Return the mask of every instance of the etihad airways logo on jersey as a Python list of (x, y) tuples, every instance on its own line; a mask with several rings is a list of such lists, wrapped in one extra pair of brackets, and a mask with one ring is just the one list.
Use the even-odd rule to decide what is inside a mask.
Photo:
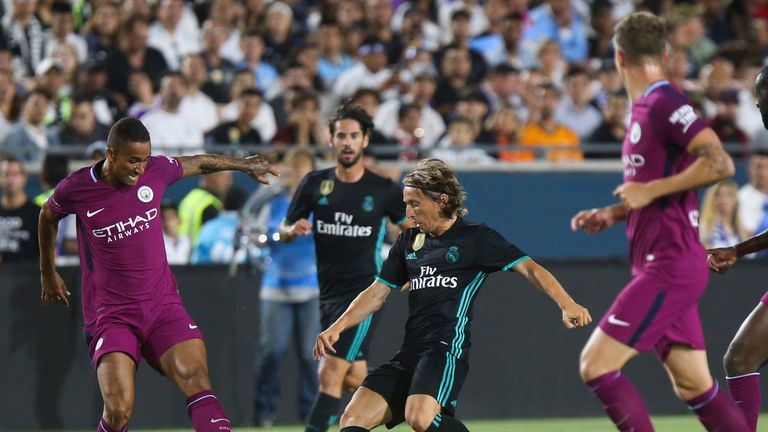
[(445, 288), (456, 288), (458, 285), (458, 277), (448, 277), (439, 274), (435, 275), (437, 270), (435, 267), (427, 266), (420, 266), (420, 275), (417, 277), (410, 280), (410, 291), (426, 288), (442, 287)]
[(622, 156), (622, 160), (624, 167), (624, 176), (633, 176), (637, 174), (638, 169), (644, 166), (646, 161), (644, 157), (640, 154), (631, 154)]
[(368, 237), (372, 234), (373, 228), (369, 226), (353, 225), (353, 215), (348, 214), (341, 212), (334, 212), (334, 223), (328, 223), (318, 219), (317, 222), (317, 233), (336, 236), (351, 237)]
[(103, 228), (94, 229), (92, 232), (95, 237), (100, 238), (107, 238), (108, 243), (124, 239), (138, 233), (149, 229), (150, 225), (149, 222), (157, 217), (158, 211), (155, 207), (144, 213), (127, 219)]

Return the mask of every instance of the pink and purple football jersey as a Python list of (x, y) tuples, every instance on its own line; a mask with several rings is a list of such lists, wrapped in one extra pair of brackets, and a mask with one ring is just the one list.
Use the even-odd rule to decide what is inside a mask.
[[(644, 183), (678, 174), (690, 166), (697, 158), (685, 150), (693, 138), (707, 126), (696, 114), (688, 99), (681, 94), (666, 81), (658, 81), (649, 87), (644, 94), (632, 106), (630, 125), (622, 146), (622, 158), (624, 170), (624, 181)], [(680, 270), (699, 270), (706, 272), (705, 252), (699, 240), (698, 231), (698, 221), (699, 215), (697, 190), (691, 190), (670, 195), (657, 199), (642, 209), (631, 211), (628, 216), (626, 230), (629, 241), (633, 274), (646, 271), (666, 272)]]
[(183, 176), (183, 169), (176, 159), (164, 156), (150, 156), (144, 174), (140, 176), (136, 185), (119, 187), (106, 183), (101, 178), (102, 162), (76, 171), (59, 184), (48, 203), (49, 208), (56, 216), (63, 217), (72, 213), (77, 215), (77, 236), (83, 284), (83, 310), (86, 329), (93, 324), (99, 310), (107, 306), (121, 305), (153, 299), (168, 294), (177, 293), (176, 283), (166, 259), (160, 211), (160, 204), (166, 187)]

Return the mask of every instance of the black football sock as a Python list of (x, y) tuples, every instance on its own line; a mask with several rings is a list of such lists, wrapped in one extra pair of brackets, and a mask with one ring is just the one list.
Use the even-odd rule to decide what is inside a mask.
[(341, 403), (341, 399), (329, 395), (321, 392), (319, 393), (310, 413), (305, 432), (326, 432), (330, 426), (337, 421)]

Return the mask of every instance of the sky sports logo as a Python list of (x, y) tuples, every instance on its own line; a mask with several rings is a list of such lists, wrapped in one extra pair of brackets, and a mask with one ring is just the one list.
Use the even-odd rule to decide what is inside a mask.
[(120, 221), (109, 226), (92, 230), (94, 237), (99, 238), (106, 238), (108, 243), (121, 240), (149, 229), (150, 225), (149, 222), (157, 218), (159, 212), (155, 207), (147, 211), (142, 215), (137, 215), (124, 221)]

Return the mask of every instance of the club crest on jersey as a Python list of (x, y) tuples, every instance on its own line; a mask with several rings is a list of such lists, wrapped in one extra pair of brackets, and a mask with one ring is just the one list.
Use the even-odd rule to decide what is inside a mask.
[(419, 233), (414, 240), (412, 247), (413, 250), (416, 251), (420, 250), (424, 245), (425, 241), (425, 234), (423, 233)]
[(154, 195), (153, 190), (148, 186), (143, 186), (138, 189), (137, 196), (140, 201), (145, 203), (149, 203), (153, 199)]
[(631, 128), (630, 132), (630, 136), (629, 136), (631, 145), (632, 144), (637, 144), (640, 140), (642, 135), (642, 131), (640, 126), (638, 123), (634, 123)]
[(452, 264), (457, 262), (459, 258), (459, 255), (458, 246), (451, 246), (448, 250), (445, 255), (445, 258), (447, 262)]
[(363, 210), (367, 212), (371, 212), (374, 208), (374, 201), (373, 197), (369, 195), (364, 198), (362, 205)]
[(334, 181), (332, 180), (323, 180), (320, 186), (320, 193), (325, 196), (329, 195), (333, 190), (334, 188)]

